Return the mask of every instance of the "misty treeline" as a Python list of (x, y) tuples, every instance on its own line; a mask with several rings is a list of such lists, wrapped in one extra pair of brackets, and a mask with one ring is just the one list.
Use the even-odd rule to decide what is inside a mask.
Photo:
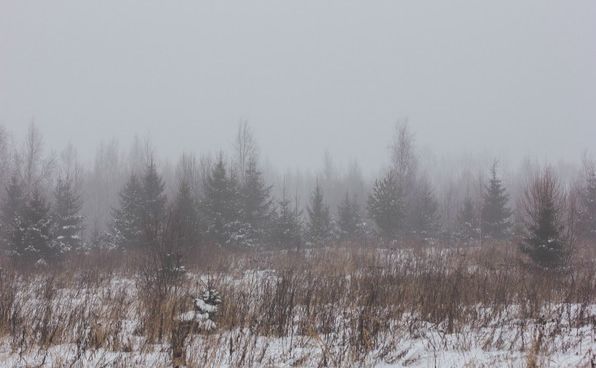
[(32, 124), (23, 142), (15, 141), (5, 129), (0, 131), (1, 232), (3, 253), (17, 264), (45, 265), (61, 261), (66, 254), (97, 249), (159, 249), (177, 266), (185, 252), (210, 246), (291, 248), (316, 247), (338, 244), (373, 245), (425, 244), (451, 246), (478, 246), (486, 242), (514, 242), (541, 267), (558, 267), (564, 265), (578, 243), (593, 244), (596, 240), (596, 165), (587, 155), (577, 167), (567, 165), (551, 166), (526, 160), (517, 171), (507, 170), (498, 161), (465, 159), (450, 163), (421, 153), (407, 124), (397, 124), (391, 140), (389, 154), (385, 167), (376, 177), (366, 178), (355, 161), (343, 169), (337, 167), (329, 154), (325, 153), (322, 170), (315, 172), (288, 171), (280, 173), (263, 163), (256, 139), (247, 123), (239, 124), (231, 151), (197, 156), (191, 153), (182, 155), (175, 164), (159, 159), (150, 142), (136, 139), (130, 149), (124, 150), (115, 142), (100, 145), (92, 165), (82, 165), (72, 144), (59, 153), (48, 152), (38, 129)]

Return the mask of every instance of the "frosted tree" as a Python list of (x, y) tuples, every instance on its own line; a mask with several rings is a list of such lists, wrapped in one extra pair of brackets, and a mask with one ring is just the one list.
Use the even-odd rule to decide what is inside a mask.
[(389, 171), (384, 178), (376, 181), (368, 200), (368, 212), (370, 217), (376, 224), (382, 236), (388, 239), (393, 239), (400, 233), (403, 223), (403, 195), (396, 176), (393, 171)]
[(355, 197), (351, 197), (347, 192), (345, 197), (338, 207), (338, 226), (340, 239), (345, 240), (351, 240), (355, 239), (359, 232), (362, 221), (360, 212), (360, 208)]
[(80, 213), (82, 205), (80, 196), (77, 192), (73, 182), (69, 177), (63, 178), (59, 176), (54, 193), (55, 202), (52, 213), (53, 224), (52, 231), (53, 242), (52, 246), (57, 253), (65, 253), (72, 250), (78, 250), (83, 246), (82, 233), (84, 229), (84, 219)]
[(331, 235), (331, 219), (328, 206), (325, 203), (323, 193), (320, 186), (317, 181), (317, 183), (311, 197), (310, 203), (307, 209), (308, 217), (309, 220), (307, 226), (309, 240), (316, 244), (320, 244), (330, 239)]
[(203, 315), (204, 324), (204, 328), (207, 330), (215, 329), (216, 325), (217, 318), (217, 314), (219, 307), (222, 303), (221, 297), (219, 293), (210, 282), (206, 289), (203, 293), (201, 297), (195, 299), (195, 307), (197, 312)]
[[(183, 313), (178, 316), (178, 321), (182, 321), (182, 337), (185, 337), (191, 330), (208, 331), (214, 330), (217, 326), (217, 314), (222, 301), (220, 294), (213, 285), (211, 281), (209, 281), (207, 286), (200, 297), (194, 298), (193, 302), (194, 310), (189, 312)], [(179, 341), (180, 345), (184, 339), (174, 335)], [(183, 355), (180, 353), (176, 355)]]
[(140, 181), (137, 176), (133, 172), (120, 193), (119, 208), (113, 211), (113, 219), (112, 240), (113, 246), (124, 247), (136, 247), (141, 245), (143, 234), (143, 188)]
[(565, 237), (564, 224), (564, 207), (565, 196), (557, 179), (549, 168), (548, 168), (531, 182), (524, 194), (522, 205), (522, 209), (525, 220), (526, 235), (521, 246), (522, 251), (530, 256), (537, 265), (548, 268), (554, 268), (564, 265), (567, 259), (568, 253), (567, 241)]
[(510, 220), (511, 212), (507, 205), (509, 198), (503, 185), (501, 179), (497, 177), (497, 163), (495, 162), (491, 169), (491, 177), (483, 195), (483, 204), (481, 214), (481, 229), (483, 237), (495, 239), (504, 239), (508, 237), (511, 224)]

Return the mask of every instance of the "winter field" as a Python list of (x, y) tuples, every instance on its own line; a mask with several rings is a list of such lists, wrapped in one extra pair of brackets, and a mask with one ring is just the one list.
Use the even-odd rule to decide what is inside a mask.
[(251, 251), (205, 250), (186, 259), (187, 268), (166, 272), (155, 259), (112, 251), (71, 259), (66, 269), (18, 274), (5, 267), (0, 277), (0, 360), (2, 367), (353, 367), (593, 367), (596, 359), (596, 270), (593, 250), (581, 249), (567, 272), (534, 270), (510, 245), (502, 244), (480, 248), (442, 249), (428, 247), (375, 249), (371, 248), (341, 247), (296, 251)]
[(0, 0), (0, 368), (461, 368), (596, 367), (596, 0), (570, 1), (244, 1), (98, 1), (58, 0), (37, 2)]

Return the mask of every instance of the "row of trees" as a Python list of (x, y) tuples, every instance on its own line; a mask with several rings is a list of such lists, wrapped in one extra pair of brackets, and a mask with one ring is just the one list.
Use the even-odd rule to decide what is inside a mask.
[(282, 247), (325, 244), (337, 241), (358, 241), (380, 237), (388, 240), (410, 238), (422, 240), (440, 238), (461, 244), (478, 242), (488, 239), (499, 240), (520, 239), (525, 252), (537, 258), (545, 258), (545, 249), (562, 248), (556, 258), (563, 258), (564, 251), (575, 238), (596, 240), (596, 174), (593, 163), (586, 161), (583, 185), (573, 191), (566, 190), (559, 183), (553, 170), (547, 169), (530, 180), (515, 212), (495, 162), (490, 169), (490, 175), (479, 201), (467, 195), (459, 206), (456, 229), (447, 232), (441, 224), (438, 199), (427, 175), (420, 169), (412, 135), (405, 124), (398, 127), (391, 148), (391, 164), (382, 176), (374, 182), (364, 206), (357, 196), (346, 191), (342, 193), (344, 199), (332, 210), (326, 200), (328, 194), (317, 181), (303, 212), (296, 195), (290, 199), (283, 184), (279, 199), (274, 198), (274, 192), (260, 169), (258, 151), (253, 135), (246, 124), (239, 127), (234, 156), (228, 162), (223, 154), (197, 170), (192, 161), (185, 162), (169, 201), (167, 186), (149, 149), (143, 164), (131, 167), (129, 175), (120, 191), (118, 201), (113, 207), (107, 231), (95, 232), (84, 241), (85, 219), (81, 211), (83, 204), (80, 192), (80, 179), (76, 169), (61, 170), (55, 181), (43, 180), (52, 164), (40, 158), (40, 138), (34, 129), (29, 133), (25, 151), (16, 154), (2, 203), (2, 232), (5, 248), (9, 254), (19, 259), (50, 261), (69, 251), (97, 245), (124, 248), (156, 247), (166, 242), (170, 248), (187, 249), (207, 243), (247, 247), (266, 244)]
[[(469, 196), (465, 198), (458, 215), (458, 231), (447, 235), (461, 242), (492, 240), (498, 241), (516, 239), (522, 251), (543, 267), (559, 267), (567, 261), (576, 240), (580, 239), (596, 243), (596, 168), (594, 162), (586, 160), (584, 164), (584, 182), (572, 190), (565, 190), (551, 167), (546, 167), (531, 177), (518, 204), (517, 222), (513, 221), (514, 213), (509, 206), (509, 196), (503, 182), (497, 175), (497, 162), (492, 163), (490, 178), (483, 191), (481, 203), (476, 204)], [(424, 237), (437, 235), (437, 202), (427, 181), (416, 176), (416, 157), (412, 152), (412, 139), (405, 125), (399, 129), (393, 148), (393, 165), (382, 178), (375, 181), (368, 203), (369, 217), (374, 221), (382, 236), (391, 239), (402, 236), (415, 235)]]
[(2, 207), (2, 228), (5, 242), (8, 246), (9, 254), (20, 260), (30, 260), (46, 262), (56, 259), (61, 255), (73, 250), (80, 250), (84, 244), (81, 235), (84, 227), (83, 219), (80, 214), (81, 204), (80, 197), (75, 188), (71, 178), (58, 178), (54, 193), (54, 199), (52, 207), (37, 185), (27, 191), (27, 185), (19, 176), (13, 175), (6, 189), (6, 198)]
[(120, 194), (119, 206), (113, 211), (113, 226), (106, 239), (112, 247), (138, 247), (155, 245), (159, 238), (159, 232), (168, 226), (177, 234), (175, 247), (189, 248), (205, 242), (223, 245), (249, 247), (261, 244), (271, 244), (283, 247), (296, 247), (308, 242), (319, 244), (338, 239), (355, 239), (363, 225), (359, 207), (356, 201), (348, 195), (338, 209), (338, 222), (334, 221), (319, 185), (315, 188), (307, 212), (307, 222), (303, 223), (302, 214), (296, 203), (292, 203), (285, 194), (277, 203), (271, 195), (272, 187), (266, 184), (254, 158), (247, 163), (244, 175), (240, 175), (226, 163), (221, 153), (206, 177), (201, 195), (195, 197), (188, 180), (181, 178), (176, 194), (168, 208), (163, 180), (158, 173), (152, 160), (140, 179), (136, 173), (131, 174)]
[[(435, 237), (439, 234), (440, 220), (437, 214), (438, 203), (427, 181), (420, 181), (418, 187), (414, 188), (404, 184), (403, 174), (393, 169), (387, 172), (385, 176), (375, 182), (368, 203), (369, 214), (384, 237), (391, 238), (409, 235), (427, 237)], [(502, 181), (497, 175), (497, 165), (495, 162), (491, 169), (491, 176), (483, 194), (481, 203), (477, 204), (467, 195), (458, 214), (459, 229), (450, 235), (458, 240), (467, 242), (477, 239), (488, 239), (503, 240), (510, 237), (512, 224), (511, 218), (513, 214), (509, 207), (509, 199)]]

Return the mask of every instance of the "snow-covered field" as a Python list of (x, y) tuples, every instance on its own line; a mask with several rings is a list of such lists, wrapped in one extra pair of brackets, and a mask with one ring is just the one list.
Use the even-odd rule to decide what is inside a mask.
[[(389, 335), (384, 337), (383, 348), (373, 351), (358, 364), (374, 367), (526, 367), (532, 358), (532, 354), (522, 349), (524, 342), (531, 345), (541, 328), (552, 334), (554, 328), (547, 325), (540, 327), (532, 326), (522, 334), (514, 324), (495, 329), (490, 328), (450, 335), (432, 326), (420, 324), (419, 336), (406, 333), (402, 336)], [(296, 336), (292, 342), (287, 338), (268, 338), (251, 336), (249, 331), (238, 330), (210, 336), (197, 335), (190, 339), (187, 353), (190, 366), (236, 367), (245, 364), (249, 366), (285, 367), (306, 366), (351, 366), (357, 364), (342, 352), (345, 346), (326, 346), (325, 338)], [(0, 360), (5, 367), (30, 367), (35, 366), (62, 367), (66, 366), (83, 367), (171, 367), (171, 350), (168, 344), (160, 344), (145, 346), (134, 352), (112, 351), (103, 348), (82, 353), (76, 343), (55, 345), (48, 348), (33, 347), (29, 352), (13, 352), (9, 341), (4, 341), (0, 349)], [(539, 367), (590, 367), (590, 360), (594, 358), (594, 330), (588, 327), (569, 329), (556, 332), (562, 335), (547, 344), (535, 359)], [(228, 352), (230, 341), (243, 341), (242, 349), (249, 348), (243, 359)], [(213, 344), (219, 344), (219, 348), (213, 348)]]
[[(0, 367), (172, 367), (173, 337), (182, 322), (191, 321), (199, 314), (201, 320), (214, 319), (212, 329), (198, 323), (183, 339), (184, 361), (190, 367), (462, 367), (592, 367), (596, 358), (596, 308), (592, 278), (588, 282), (588, 301), (563, 301), (558, 294), (549, 301), (542, 299), (537, 311), (522, 299), (511, 297), (511, 304), (470, 303), (465, 290), (455, 298), (463, 303), (450, 304), (443, 293), (437, 291), (434, 310), (445, 310), (440, 317), (428, 313), (423, 305), (416, 305), (405, 287), (388, 290), (387, 293), (405, 293), (401, 296), (378, 294), (385, 289), (387, 273), (395, 277), (418, 272), (411, 265), (415, 257), (427, 264), (429, 256), (400, 253), (375, 259), (375, 264), (390, 263), (406, 265), (399, 271), (370, 271), (367, 265), (348, 265), (338, 272), (318, 268), (322, 263), (308, 263), (309, 267), (289, 270), (284, 267), (248, 268), (209, 273), (187, 272), (180, 282), (163, 294), (164, 300), (147, 300), (146, 279), (136, 275), (125, 274), (99, 275), (82, 273), (66, 276), (39, 275), (27, 278), (3, 279), (1, 285), (3, 322), (0, 343)], [(207, 284), (221, 291), (222, 304), (214, 308), (200, 300)], [(374, 277), (380, 288), (363, 284), (361, 278), (367, 271), (380, 273)], [(467, 266), (463, 277), (479, 277), (482, 272)]]
[[(535, 360), (539, 367), (589, 367), (595, 353), (595, 332), (593, 327), (557, 327), (552, 323), (541, 325), (532, 324), (521, 327), (525, 322), (507, 318), (495, 326), (476, 329), (470, 328), (456, 334), (447, 334), (438, 326), (423, 322), (402, 321), (408, 328), (380, 336), (380, 347), (358, 359), (359, 365), (373, 367), (526, 367), (530, 361)], [(340, 338), (333, 336), (297, 336), (281, 338), (256, 337), (248, 330), (233, 330), (210, 335), (195, 335), (188, 340), (187, 357), (189, 366), (208, 366), (221, 367), (254, 366), (285, 367), (352, 366), (356, 363), (348, 353), (345, 344), (334, 344)], [(14, 350), (11, 338), (5, 338), (0, 347), (0, 360), (3, 367), (31, 367), (35, 366), (62, 367), (167, 367), (172, 366), (170, 344), (140, 344), (132, 352), (101, 348), (82, 352), (78, 343), (59, 344), (44, 348), (37, 346), (28, 347), (27, 351)], [(539, 335), (546, 340), (538, 354), (531, 353)], [(230, 353), (230, 346), (236, 342), (243, 353)], [(572, 309), (576, 306), (558, 306), (559, 309)], [(135, 340), (132, 334), (125, 339)], [(592, 314), (596, 309), (592, 305)]]

